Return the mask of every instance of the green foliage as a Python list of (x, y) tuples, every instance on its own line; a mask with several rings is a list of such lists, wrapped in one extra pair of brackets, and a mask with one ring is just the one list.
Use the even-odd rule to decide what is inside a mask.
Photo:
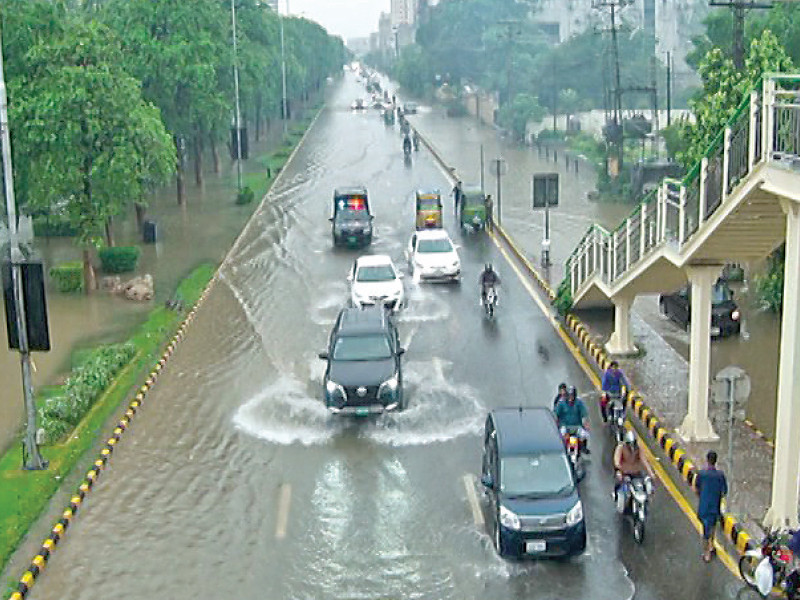
[(33, 226), (35, 237), (74, 237), (77, 233), (76, 228), (72, 225), (67, 217), (63, 215), (55, 214), (57, 215), (38, 215), (33, 218)]
[(782, 308), (784, 281), (785, 253), (785, 246), (781, 246), (770, 255), (767, 261), (767, 269), (765, 274), (755, 277), (756, 293), (759, 300), (766, 309), (779, 314)]
[(560, 283), (556, 293), (556, 297), (553, 304), (559, 314), (563, 317), (567, 315), (571, 311), (573, 304), (573, 299), (571, 294), (570, 283), (567, 277)]
[(114, 274), (135, 271), (140, 253), (140, 248), (136, 246), (121, 246), (117, 247), (106, 247), (102, 248), (97, 252), (104, 272)]
[(83, 264), (78, 261), (72, 261), (59, 264), (53, 267), (49, 270), (49, 274), (54, 281), (59, 292), (67, 293), (82, 291), (84, 282), (83, 279)]
[(661, 130), (661, 134), (664, 140), (668, 156), (671, 160), (675, 160), (677, 156), (685, 153), (688, 149), (688, 142), (681, 136), (683, 129), (688, 125), (682, 121), (677, 121)]
[(510, 130), (517, 140), (524, 140), (526, 135), (526, 126), (529, 121), (539, 121), (544, 117), (545, 111), (539, 104), (536, 98), (527, 94), (517, 94), (511, 103), (502, 106), (498, 113), (498, 124)]
[(253, 191), (249, 186), (245, 186), (241, 191), (237, 193), (236, 200), (236, 205), (244, 205), (252, 203), (255, 199), (255, 195)]

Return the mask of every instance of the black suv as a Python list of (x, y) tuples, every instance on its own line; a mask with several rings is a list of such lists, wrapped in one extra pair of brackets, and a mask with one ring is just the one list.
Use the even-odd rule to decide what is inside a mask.
[(324, 399), (326, 406), (331, 412), (363, 416), (404, 409), (406, 405), (403, 394), (401, 357), (405, 351), (400, 345), (398, 331), (390, 314), (381, 305), (367, 308), (346, 308), (341, 310), (331, 333), (327, 351), (319, 354), (320, 358), (328, 362), (324, 378)]
[(485, 424), (483, 462), (481, 480), (489, 499), (489, 518), (495, 549), (501, 557), (518, 557), (569, 556), (582, 553), (586, 546), (586, 531), (582, 505), (577, 488), (578, 479), (566, 454), (562, 438), (552, 412), (546, 408), (519, 408), (497, 408), (489, 413)]
[(334, 245), (361, 246), (367, 246), (372, 242), (373, 232), (373, 216), (370, 210), (367, 191), (363, 186), (356, 186), (345, 188), (338, 188), (334, 191), (332, 213), (330, 220), (332, 224), (332, 234)]
[[(735, 335), (740, 333), (741, 325), (740, 312), (733, 298), (733, 292), (726, 283), (719, 281), (712, 287), (711, 329), (710, 333), (711, 337)], [(674, 293), (660, 296), (659, 301), (661, 312), (677, 323), (684, 329), (689, 331), (691, 322), (691, 286), (687, 285)]]

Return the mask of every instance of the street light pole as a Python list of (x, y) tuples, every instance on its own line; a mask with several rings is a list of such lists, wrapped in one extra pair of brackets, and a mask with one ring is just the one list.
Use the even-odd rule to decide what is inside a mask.
[(8, 226), (12, 281), (14, 296), (18, 343), (20, 354), (24, 400), (26, 412), (26, 430), (23, 443), (24, 452), (23, 461), (23, 468), (30, 470), (41, 470), (47, 468), (48, 463), (41, 455), (37, 441), (36, 410), (34, 400), (30, 358), (21, 265), (22, 255), (18, 240), (16, 208), (14, 192), (8, 114), (8, 108), (1, 40), (0, 41), (0, 134), (2, 138), (2, 156)]
[[(284, 136), (286, 136), (288, 127), (287, 121), (288, 117), (287, 86), (285, 52), (285, 47), (284, 28), (283, 17), (279, 9), (280, 33), (281, 57), (282, 85), (282, 108), (283, 130)], [(286, 4), (287, 14), (289, 9), (289, 5), (287, 0)]]
[(232, 29), (233, 37), (234, 67), (235, 114), (235, 118), (237, 153), (236, 159), (237, 171), (237, 189), (241, 194), (242, 188), (242, 171), (241, 162), (242, 154), (241, 131), (241, 123), (239, 93), (238, 61), (237, 38), (235, 0), (231, 0)]

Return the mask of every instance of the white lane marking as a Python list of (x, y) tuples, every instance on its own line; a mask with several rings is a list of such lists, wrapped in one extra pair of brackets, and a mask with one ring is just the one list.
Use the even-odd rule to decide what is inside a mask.
[(275, 535), (275, 539), (284, 539), (286, 535), (291, 497), (291, 484), (282, 484), (280, 491), (276, 528)]
[(473, 476), (469, 474), (465, 474), (463, 477), (464, 484), (468, 501), (473, 515), (473, 519), (476, 526), (482, 526), (484, 522), (483, 514), (479, 502), (473, 481)]

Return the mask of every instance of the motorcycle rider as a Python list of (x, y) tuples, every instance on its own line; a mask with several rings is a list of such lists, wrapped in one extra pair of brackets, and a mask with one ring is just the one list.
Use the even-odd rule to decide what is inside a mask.
[(411, 152), (412, 144), (411, 140), (408, 135), (404, 136), (403, 144), (403, 148), (404, 154), (408, 156)]
[(419, 135), (416, 129), (413, 132), (412, 143), (413, 141), (413, 147), (414, 151), (418, 151), (419, 149)]
[(588, 447), (589, 429), (588, 414), (585, 405), (577, 396), (577, 389), (573, 386), (569, 388), (566, 400), (558, 403), (555, 410), (555, 415), (563, 437), (569, 431), (575, 434), (579, 439), (584, 453), (591, 454)]
[(625, 434), (623, 443), (619, 444), (615, 450), (613, 460), (615, 471), (615, 483), (613, 496), (616, 503), (618, 512), (622, 513), (626, 508), (628, 497), (619, 498), (619, 490), (625, 477), (633, 478), (641, 478), (649, 474), (653, 483), (655, 479), (655, 475), (651, 467), (639, 448), (634, 431), (628, 430)]
[(491, 288), (496, 288), (496, 286), (500, 284), (500, 279), (496, 271), (494, 271), (491, 263), (486, 263), (486, 264), (479, 278), (479, 282), (481, 287), (481, 307), (485, 303), (488, 291)]
[(560, 401), (566, 401), (568, 394), (568, 389), (567, 384), (563, 382), (559, 384), (557, 394), (553, 402), (553, 410), (555, 411)]
[(603, 393), (601, 400), (601, 414), (604, 422), (608, 421), (608, 404), (612, 398), (617, 398), (622, 399), (624, 407), (624, 398), (622, 398), (624, 391), (631, 387), (625, 375), (616, 360), (612, 360), (609, 366), (603, 374), (601, 386)]

